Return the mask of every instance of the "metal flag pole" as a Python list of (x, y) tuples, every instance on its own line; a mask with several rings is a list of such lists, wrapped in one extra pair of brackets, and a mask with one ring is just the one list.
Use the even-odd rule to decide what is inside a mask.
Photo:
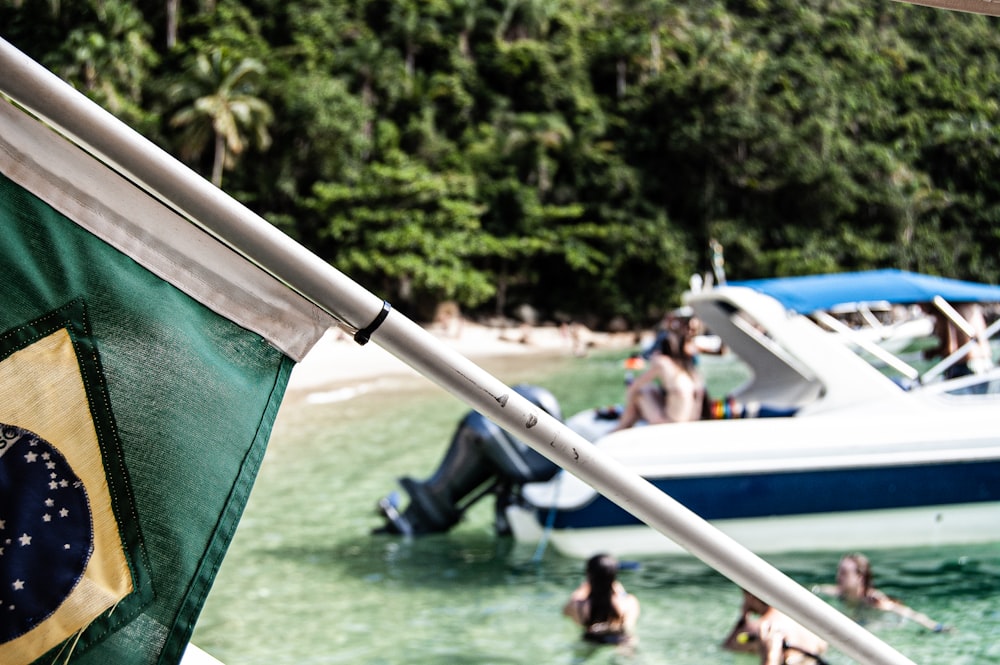
[(876, 665), (914, 665), (910, 660), (625, 467), (429, 333), (196, 174), (0, 38), (0, 90), (133, 179), (140, 186), (321, 307), (358, 334), (355, 339), (364, 344), (369, 338), (575, 475), (733, 581), (809, 627), (856, 661)]

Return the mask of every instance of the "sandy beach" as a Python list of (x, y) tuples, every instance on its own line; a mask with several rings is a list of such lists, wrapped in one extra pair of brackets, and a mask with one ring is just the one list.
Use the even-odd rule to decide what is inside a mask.
[[(464, 321), (460, 329), (447, 331), (433, 327), (426, 328), (445, 345), (477, 363), (497, 358), (539, 355), (583, 355), (592, 351), (635, 347), (635, 336), (630, 333), (606, 333), (577, 328), (550, 326), (496, 328)], [(391, 376), (417, 376), (417, 372), (399, 359), (373, 342), (363, 346), (356, 344), (347, 333), (332, 328), (294, 369), (288, 387), (289, 391), (314, 391), (334, 388)]]

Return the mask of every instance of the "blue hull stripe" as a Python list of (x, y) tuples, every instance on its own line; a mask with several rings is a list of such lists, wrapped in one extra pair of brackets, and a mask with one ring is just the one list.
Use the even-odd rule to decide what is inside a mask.
[[(1000, 461), (990, 461), (867, 468), (841, 469), (686, 478), (650, 479), (655, 485), (704, 519), (715, 520), (901, 508), (1000, 501)], [(553, 525), (556, 529), (622, 526), (640, 524), (635, 517), (599, 494), (594, 500), (578, 509), (558, 512)], [(539, 508), (540, 518), (545, 520), (548, 510)]]

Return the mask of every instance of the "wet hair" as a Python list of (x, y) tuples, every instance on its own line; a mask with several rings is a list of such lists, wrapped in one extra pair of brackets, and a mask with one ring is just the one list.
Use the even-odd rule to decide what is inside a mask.
[(589, 624), (598, 623), (620, 618), (612, 603), (613, 585), (617, 577), (618, 563), (615, 558), (607, 554), (597, 554), (589, 559), (586, 565), (586, 575), (590, 585), (590, 593), (589, 597), (590, 607)]
[(842, 561), (847, 560), (852, 561), (855, 565), (858, 572), (863, 580), (865, 592), (872, 588), (872, 573), (870, 561), (866, 556), (860, 553), (850, 553), (842, 557)]

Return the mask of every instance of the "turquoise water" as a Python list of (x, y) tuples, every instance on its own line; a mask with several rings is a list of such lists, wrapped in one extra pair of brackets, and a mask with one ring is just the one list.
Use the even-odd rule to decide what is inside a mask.
[[(622, 582), (641, 599), (640, 642), (634, 655), (583, 647), (572, 624), (560, 614), (561, 606), (580, 578), (583, 562), (493, 536), (490, 500), (479, 502), (452, 533), (413, 540), (370, 534), (381, 522), (374, 510), (377, 499), (397, 487), (398, 476), (427, 477), (435, 468), (467, 406), (420, 377), (381, 382), (371, 392), (337, 403), (311, 403), (307, 395), (290, 392), (282, 407), (265, 461), (244, 517), (195, 631), (194, 642), (229, 665), (308, 665), (332, 663), (410, 665), (618, 663), (644, 665), (754, 664), (755, 658), (723, 652), (717, 646), (736, 618), (741, 596), (734, 585), (692, 557), (646, 557), (630, 561)], [(1000, 545), (869, 552), (879, 587), (956, 630), (938, 635), (885, 615), (856, 617), (919, 665), (1000, 664)], [(483, 364), (506, 382), (534, 381), (551, 389), (568, 415), (585, 408), (621, 400), (621, 355), (608, 354), (591, 358), (517, 359)], [(805, 586), (832, 582), (839, 552), (770, 557), (770, 561)], [(716, 395), (738, 384), (745, 375), (733, 365), (707, 358), (703, 368)], [(835, 665), (852, 661), (834, 650), (828, 660)]]

